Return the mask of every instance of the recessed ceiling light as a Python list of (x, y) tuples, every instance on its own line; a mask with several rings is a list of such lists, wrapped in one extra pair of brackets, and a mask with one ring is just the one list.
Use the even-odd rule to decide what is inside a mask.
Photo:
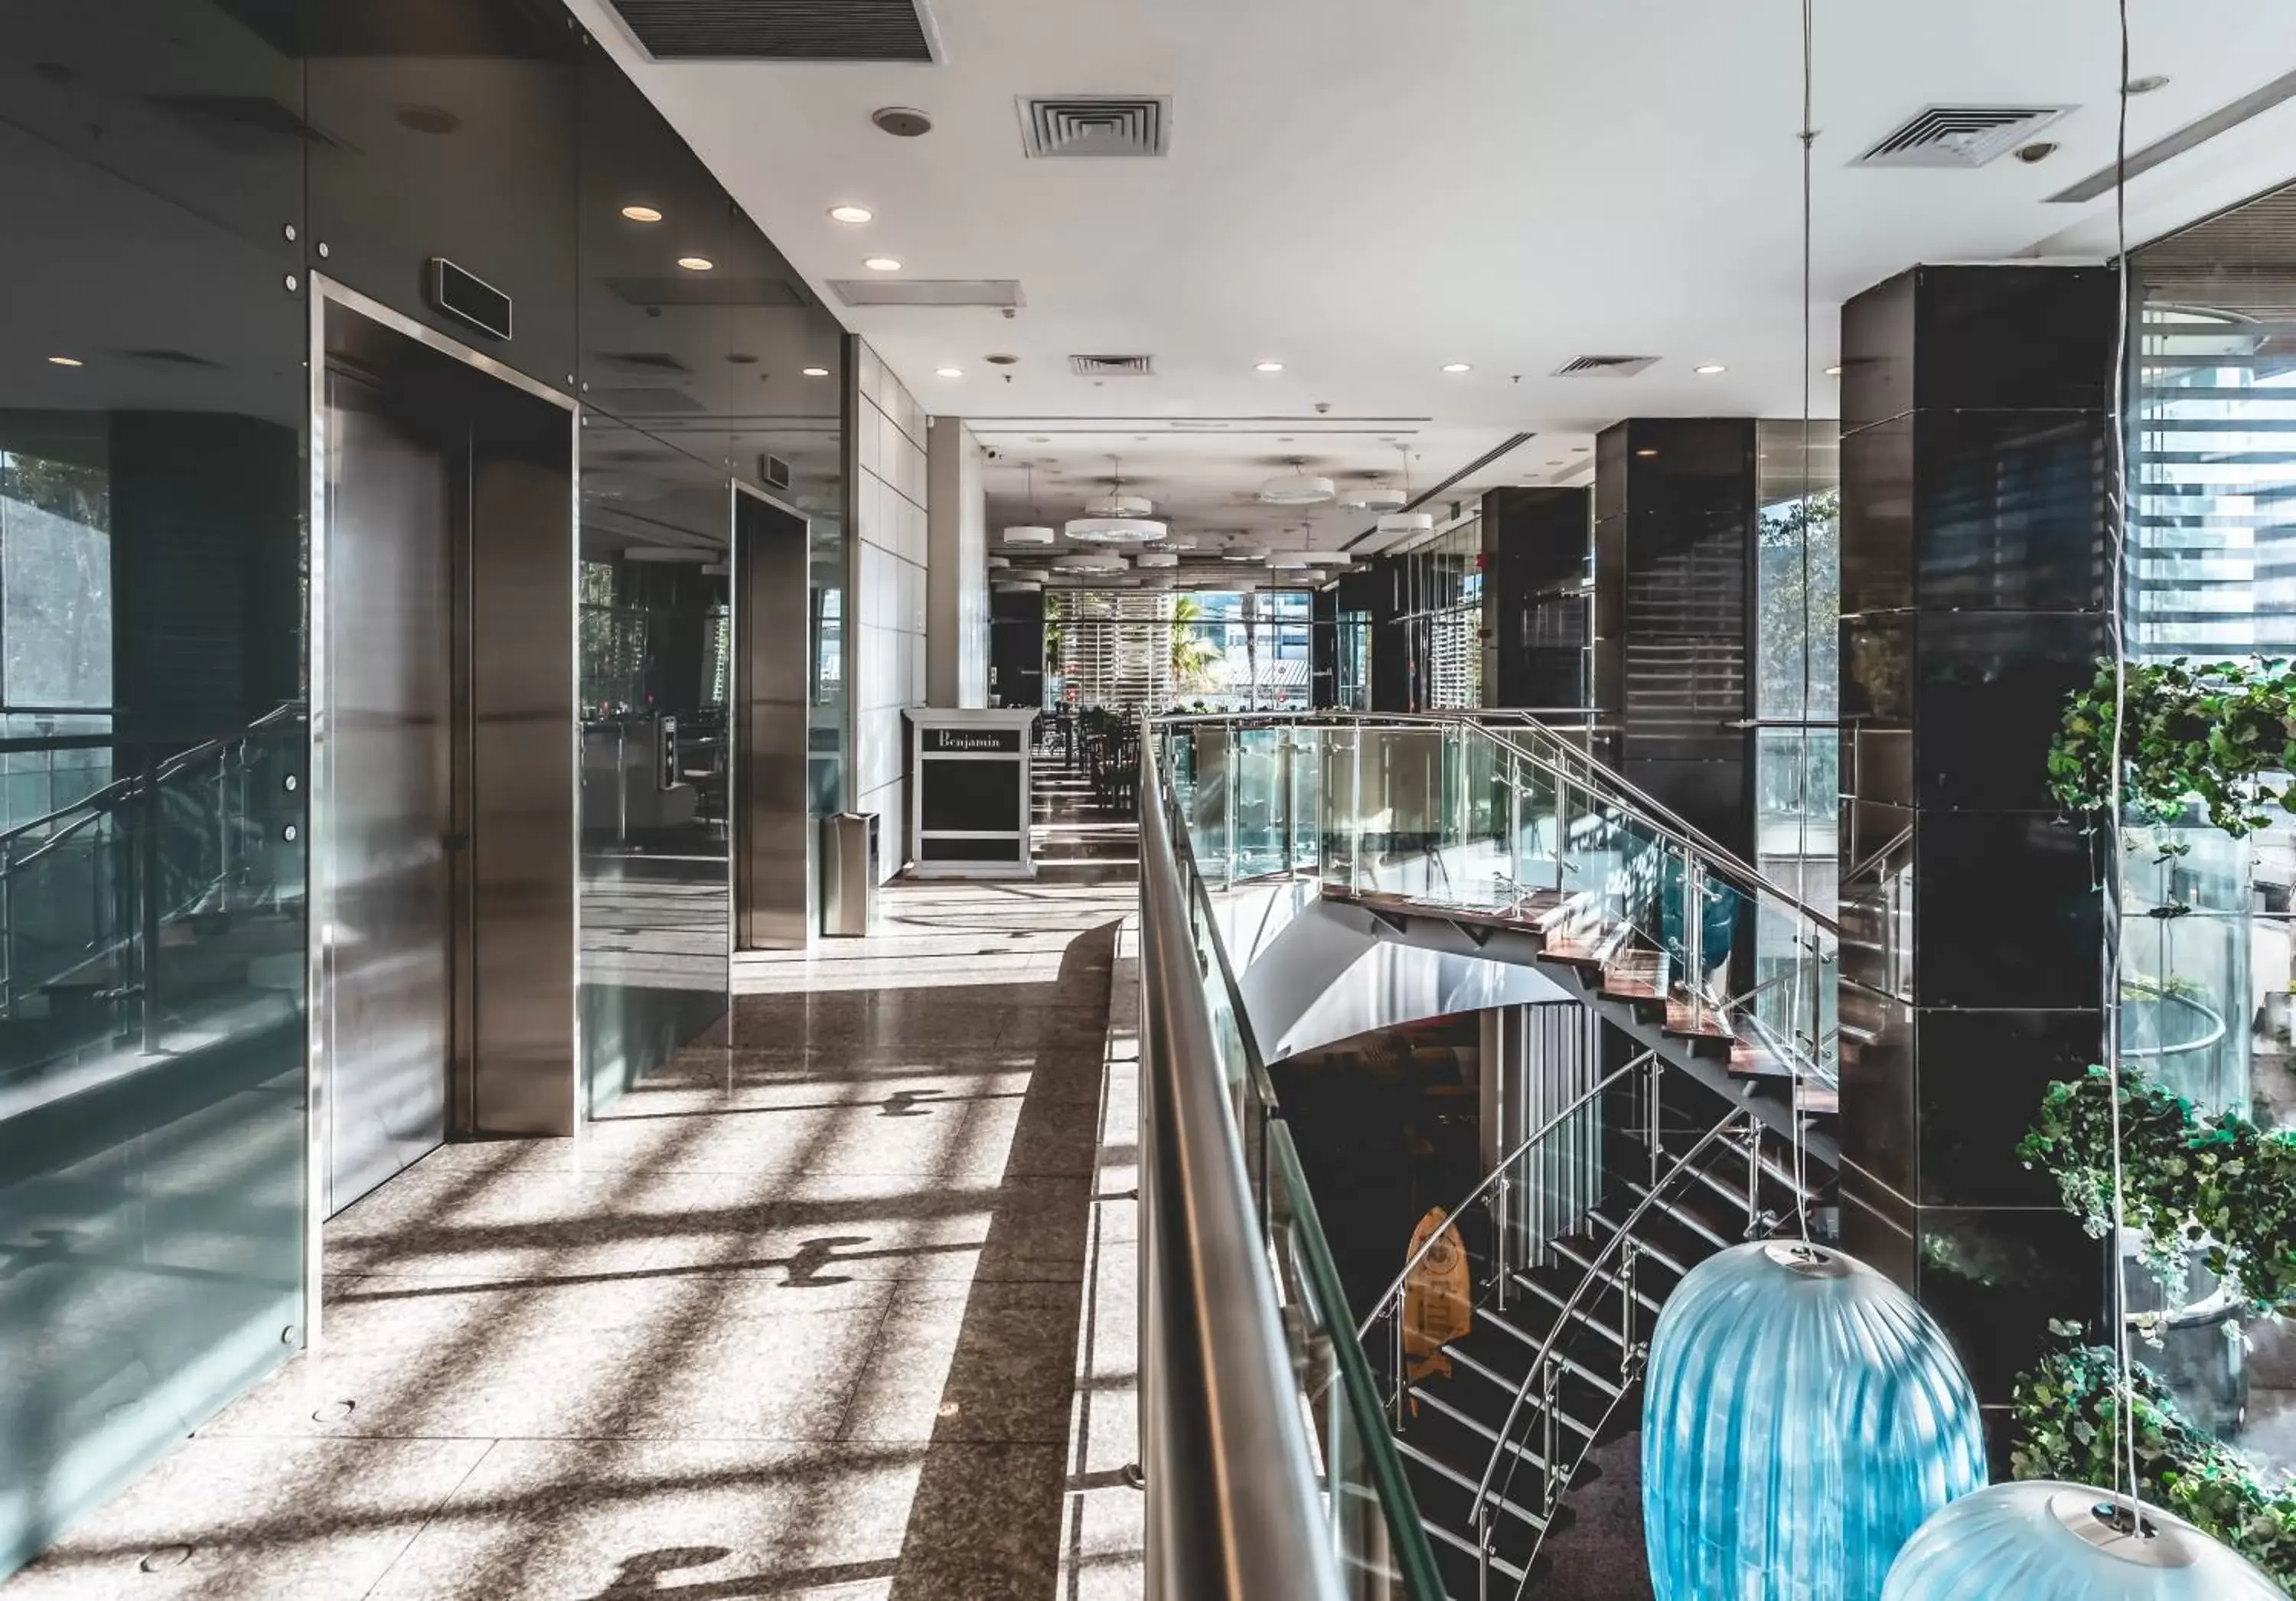
[(1644, 447), (1636, 450), (1635, 455), (1639, 457), (1648, 458), (1658, 456), (1659, 451), (1654, 447)]
[(936, 369), (937, 376), (947, 379), (961, 378), (964, 374), (963, 369), (953, 366), (943, 366)]
[(1843, 370), (1841, 365), (1830, 365), (1824, 369), (1824, 375), (1831, 377), (1837, 377), (1841, 375)]
[(1583, 446), (1571, 447), (1572, 454), (1586, 454), (1590, 452), (1592, 447)]
[(880, 272), (896, 272), (901, 270), (902, 264), (898, 259), (880, 256), (866, 259), (863, 265), (869, 270)]
[(641, 204), (631, 204), (620, 208), (620, 214), (626, 218), (636, 222), (651, 224), (662, 221), (663, 213), (656, 208)]
[(1721, 364), (1710, 363), (1697, 365), (1693, 370), (1696, 374), (1708, 376), (1721, 374), (1726, 371), (1726, 367)]
[(70, 368), (78, 368), (86, 365), (82, 359), (68, 356), (55, 355), (46, 358), (50, 364)]
[(1051, 442), (1051, 436), (1029, 436), (1030, 442), (1039, 444)]
[(823, 377), (830, 375), (830, 370), (821, 366), (808, 366), (801, 369), (801, 374), (808, 377), (815, 378)]
[(2170, 79), (2165, 75), (2147, 75), (2130, 78), (2126, 85), (2127, 93), (2132, 95), (2149, 94), (2167, 86)]
[(1444, 364), (1441, 370), (1447, 374), (1460, 374), (1472, 370), (1470, 364), (1459, 362)]
[(1262, 373), (1276, 373), (1284, 370), (1284, 365), (1282, 361), (1266, 360), (1255, 364), (1255, 371)]
[(832, 219), (840, 223), (855, 225), (869, 223), (873, 218), (873, 213), (867, 208), (853, 204), (840, 204), (830, 208), (828, 214)]
[(715, 264), (711, 259), (700, 256), (684, 256), (677, 259), (677, 265), (687, 271), (706, 272), (713, 269)]

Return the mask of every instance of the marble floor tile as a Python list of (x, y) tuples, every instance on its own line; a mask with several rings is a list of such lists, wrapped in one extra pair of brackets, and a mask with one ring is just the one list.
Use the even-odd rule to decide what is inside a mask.
[(488, 1453), (493, 1441), (482, 1440), (199, 1439), (186, 1442), (71, 1531), (43, 1556), (4, 1585), (10, 1601), (360, 1601)]

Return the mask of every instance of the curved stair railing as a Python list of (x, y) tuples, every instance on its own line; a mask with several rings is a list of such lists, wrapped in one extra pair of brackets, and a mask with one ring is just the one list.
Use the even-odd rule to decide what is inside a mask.
[[(1621, 1404), (1634, 1391), (1648, 1357), (1648, 1334), (1660, 1304), (1637, 1285), (1637, 1266), (1646, 1250), (1635, 1230), (1670, 1191), (1689, 1182), (1702, 1159), (1735, 1127), (1742, 1126), (1750, 1138), (1759, 1139), (1760, 1125), (1749, 1112), (1733, 1107), (1717, 1121), (1647, 1189), (1584, 1269), (1576, 1287), (1554, 1316), (1553, 1327), (1536, 1352), (1503, 1420), (1469, 1509), (1484, 1565), (1491, 1560), (1491, 1522), (1495, 1507), (1511, 1499), (1515, 1475), (1532, 1457), (1513, 1439), (1518, 1421), (1538, 1433), (1542, 1520), (1536, 1525), (1516, 1594), (1528, 1589), (1561, 1498)], [(1601, 1414), (1584, 1433), (1563, 1429), (1561, 1394), (1564, 1375), (1578, 1365), (1563, 1352), (1566, 1338), (1595, 1325), (1589, 1301), (1614, 1293), (1618, 1295), (1619, 1379), (1597, 1392), (1607, 1394)], [(1575, 1433), (1577, 1445), (1566, 1448), (1562, 1435)]]

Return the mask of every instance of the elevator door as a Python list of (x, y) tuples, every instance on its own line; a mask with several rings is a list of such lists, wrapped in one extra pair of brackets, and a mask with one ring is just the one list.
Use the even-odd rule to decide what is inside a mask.
[(325, 564), (328, 839), (332, 889), (326, 1152), (328, 1212), (340, 1210), (443, 1142), (447, 1133), (453, 997), (454, 654), (450, 531), (460, 473), (436, 431), (409, 416), (417, 401), (377, 376), (330, 364), (327, 374)]

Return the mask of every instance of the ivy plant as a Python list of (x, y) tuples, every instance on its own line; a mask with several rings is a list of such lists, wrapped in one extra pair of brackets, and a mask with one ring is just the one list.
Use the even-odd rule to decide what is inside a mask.
[[(2121, 1209), (2118, 1221), (2144, 1236), (2150, 1259), (2179, 1293), (2185, 1263), (2195, 1257), (2258, 1312), (2296, 1313), (2296, 1130), (2265, 1130), (2239, 1111), (2210, 1113), (2147, 1077), (2123, 1070), (2120, 1083)], [(2054, 1177), (2065, 1203), (2100, 1238), (2112, 1227), (2112, 1080), (2103, 1067), (2092, 1067), (2082, 1079), (2049, 1085), (2036, 1121), (2017, 1147), (2021, 1161)]]
[(2286, 659), (2198, 663), (2181, 656), (2166, 663), (2128, 663), (2116, 706), (2116, 669), (2111, 659), (2101, 661), (2093, 684), (2070, 696), (2046, 760), (2052, 793), (2061, 805), (2095, 823), (2110, 807), (2115, 729), (2120, 727), (2123, 822), (2165, 824), (2181, 819), (2196, 799), (2210, 824), (2240, 838), (2269, 824), (2269, 805), (2296, 811), (2296, 783), (2283, 782), (2296, 768), (2296, 672)]
[[(2141, 1365), (2132, 1365), (2128, 1405), (2140, 1498), (2188, 1521), (2256, 1564), (2292, 1595), (2296, 1595), (2296, 1482), (2261, 1470), (2186, 1417), (2161, 1379)], [(2019, 1479), (2051, 1479), (2101, 1486), (2125, 1484), (2128, 1468), (2121, 1441), (2122, 1406), (2116, 1354), (2105, 1347), (2068, 1345), (2020, 1377), (2012, 1397), (2012, 1472)]]

